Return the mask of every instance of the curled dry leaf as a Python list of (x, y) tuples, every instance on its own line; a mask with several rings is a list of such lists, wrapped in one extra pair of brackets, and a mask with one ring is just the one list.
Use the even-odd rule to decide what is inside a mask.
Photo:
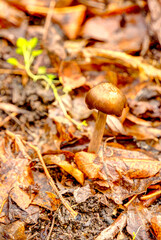
[(74, 61), (63, 61), (60, 66), (59, 71), (59, 76), (61, 80), (61, 82), (65, 89), (69, 91), (73, 89), (77, 88), (85, 84), (86, 80), (82, 73), (81, 72), (79, 65)]
[[(0, 172), (1, 178), (0, 193), (1, 191), (0, 200), (0, 211), (2, 211), (5, 202), (8, 197), (9, 192), (11, 192), (11, 196), (13, 196), (15, 202), (21, 207), (27, 207), (31, 203), (32, 199), (29, 198), (28, 194), (27, 194), (19, 189), (19, 188), (23, 186), (24, 188), (28, 187), (33, 183), (33, 179), (32, 175), (31, 170), (28, 165), (29, 162), (27, 158), (23, 158), (18, 156), (16, 157), (8, 145), (8, 150), (6, 145), (6, 147), (5, 148), (5, 144), (2, 140), (0, 147), (1, 148), (0, 152), (0, 159), (1, 165)], [(20, 151), (17, 146), (17, 150), (20, 154)], [(23, 202), (21, 199), (22, 195), (23, 197)], [(14, 143), (13, 141), (13, 145), (14, 147)], [(24, 206), (24, 202), (25, 200), (25, 204)], [(6, 151), (7, 148), (7, 153)]]
[(127, 213), (127, 230), (128, 232), (132, 237), (135, 233), (136, 235), (136, 239), (144, 239), (148, 240), (155, 239), (150, 235), (152, 234), (154, 238), (154, 236), (151, 232), (151, 230), (149, 227), (149, 220), (151, 216), (151, 212), (146, 208), (136, 203), (135, 202), (135, 206), (134, 204), (129, 205)]
[[(145, 80), (145, 76), (150, 78), (153, 79), (157, 79), (161, 80), (161, 70), (147, 63), (144, 63), (143, 58), (139, 57), (132, 56), (123, 52), (115, 51), (93, 47), (87, 47), (89, 48), (84, 48), (82, 51), (82, 55), (84, 56), (86, 64), (87, 63), (93, 63), (94, 61), (94, 59), (99, 58), (99, 61), (101, 57), (101, 60), (104, 64), (105, 62), (118, 64), (123, 66), (135, 69), (139, 71), (140, 77), (141, 80)], [(141, 77), (144, 75), (144, 78)]]
[(158, 128), (148, 127), (140, 125), (130, 125), (126, 122), (125, 121), (124, 127), (127, 135), (132, 136), (136, 139), (139, 140), (145, 140), (152, 139), (156, 141), (158, 141), (158, 137), (161, 137), (161, 129)]
[[(96, 16), (87, 20), (83, 27), (82, 36), (85, 38), (90, 38), (105, 42), (107, 43), (103, 45), (103, 48), (107, 48), (113, 50), (123, 51), (128, 52), (133, 52), (138, 51), (141, 49), (141, 45), (147, 33), (146, 25), (144, 19), (140, 13), (137, 14), (127, 14), (121, 15), (107, 16)], [(121, 26), (121, 21), (125, 25)], [(97, 42), (96, 45), (97, 47)]]
[(158, 240), (160, 240), (161, 238), (161, 214), (159, 213), (155, 214), (154, 215), (151, 219), (151, 224), (157, 239)]
[(145, 192), (150, 185), (156, 183), (160, 181), (161, 173), (161, 162), (149, 157), (144, 154), (140, 152), (130, 151), (119, 149), (113, 151), (113, 147), (109, 156), (109, 153), (106, 154), (105, 151), (103, 157), (99, 156), (95, 154), (83, 152), (77, 152), (75, 155), (75, 161), (79, 169), (89, 178), (93, 180), (96, 179), (98, 180), (94, 182), (100, 187), (101, 190), (103, 186), (106, 190), (105, 192), (107, 197), (113, 199), (116, 203), (121, 204), (123, 200), (135, 194), (139, 194)]
[(44, 160), (47, 164), (47, 162), (51, 164), (55, 164), (57, 165), (67, 172), (71, 175), (82, 185), (83, 185), (84, 181), (84, 175), (80, 170), (73, 166), (68, 162), (64, 160), (62, 160), (62, 159), (55, 155), (46, 155), (44, 156)]
[[(75, 39), (79, 34), (81, 25), (83, 21), (85, 16), (86, 8), (84, 5), (75, 5), (77, 6), (73, 6), (61, 8), (55, 8), (53, 11), (53, 20), (60, 24), (66, 35), (69, 39)], [(68, 21), (65, 20), (68, 19)]]
[(25, 17), (25, 14), (21, 11), (10, 5), (5, 1), (1, 0), (0, 3), (0, 10), (1, 8), (0, 15), (0, 27), (3, 28), (17, 26), (15, 27), (20, 27), (20, 26), (22, 22)]
[(147, 121), (141, 118), (139, 118), (134, 115), (130, 113), (128, 113), (126, 118), (132, 122), (136, 124), (148, 127), (152, 126), (152, 123), (149, 121)]
[(112, 131), (113, 132), (119, 134), (119, 133), (125, 135), (126, 135), (126, 133), (124, 129), (123, 125), (118, 118), (112, 115), (107, 115), (107, 117), (106, 122), (108, 126)]
[(106, 179), (105, 175), (102, 179), (101, 172), (102, 164), (100, 163), (99, 158), (97, 160), (97, 156), (96, 154), (84, 152), (83, 151), (75, 154), (75, 162), (80, 170), (89, 178), (92, 179), (96, 179), (98, 178), (104, 180)]

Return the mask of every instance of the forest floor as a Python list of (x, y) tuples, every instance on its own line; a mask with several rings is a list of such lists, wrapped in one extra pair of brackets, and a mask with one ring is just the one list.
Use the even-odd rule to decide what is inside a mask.
[[(68, 0), (62, 1), (33, 1), (0, 0), (0, 142), (0, 239), (33, 240), (64, 240), (86, 240), (105, 240), (110, 239), (121, 240), (147, 240), (154, 239), (161, 240), (161, 88), (160, 84), (161, 78), (161, 30), (158, 25), (161, 21), (161, 8), (159, 0), (151, 1), (85, 1)], [(103, 140), (98, 152), (92, 153), (88, 152), (88, 148), (96, 120), (97, 112), (88, 108), (85, 102), (85, 96), (89, 90), (99, 84), (108, 82), (116, 85), (126, 97), (127, 103), (121, 116), (107, 115), (106, 125)]]

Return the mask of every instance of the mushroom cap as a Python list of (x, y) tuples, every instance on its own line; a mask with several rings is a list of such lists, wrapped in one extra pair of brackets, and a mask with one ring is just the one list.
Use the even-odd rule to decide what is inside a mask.
[(126, 98), (124, 94), (114, 85), (111, 83), (102, 83), (98, 85), (89, 90), (89, 91), (86, 96), (85, 101), (89, 109), (96, 109), (99, 111), (103, 112), (103, 113), (112, 115), (121, 116), (123, 108), (125, 107), (126, 103)]

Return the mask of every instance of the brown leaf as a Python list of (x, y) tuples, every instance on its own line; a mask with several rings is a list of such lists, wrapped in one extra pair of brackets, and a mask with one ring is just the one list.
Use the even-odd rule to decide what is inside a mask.
[(55, 4), (56, 9), (57, 7), (61, 8), (59, 7), (64, 7), (69, 6), (72, 2), (74, 0), (57, 0)]
[(120, 214), (120, 216), (107, 228), (103, 230), (95, 240), (109, 240), (114, 239), (117, 234), (123, 230), (123, 229), (126, 225), (127, 219), (127, 215), (125, 211), (124, 213)]
[(25, 223), (21, 221), (17, 220), (19, 221), (16, 221), (7, 225), (0, 226), (0, 238), (5, 240), (7, 235), (7, 239), (25, 240), (27, 239), (27, 237), (25, 233)]
[(157, 240), (161, 240), (161, 214), (159, 213), (155, 214), (154, 212), (154, 215), (151, 219), (151, 224), (157, 239)]
[[(137, 4), (133, 4), (133, 2), (128, 2), (124, 1), (122, 2), (112, 1), (107, 3), (102, 1), (103, 2), (96, 1), (94, 5), (92, 1), (84, 0), (84, 4), (88, 6), (90, 12), (94, 13), (96, 15), (108, 16), (113, 15), (119, 14), (120, 15), (124, 13), (132, 13), (137, 12), (141, 9), (140, 8)], [(142, 4), (144, 4), (143, 2)]]
[(128, 113), (128, 115), (126, 117), (127, 119), (134, 123), (138, 125), (142, 125), (148, 127), (152, 126), (152, 123), (149, 121), (147, 121), (141, 118), (139, 118), (134, 115), (130, 113)]
[(82, 120), (87, 118), (91, 115), (92, 111), (88, 109), (87, 105), (85, 103), (85, 97), (84, 95), (82, 96), (77, 96), (73, 99), (72, 103), (72, 107), (69, 112), (70, 112), (71, 115), (74, 119), (78, 120)]
[[(58, 203), (54, 197), (52, 200), (51, 195), (52, 194), (51, 192), (50, 197), (48, 193), (53, 191), (52, 190), (52, 188), (48, 182), (48, 181), (44, 173), (41, 173), (37, 171), (38, 172), (33, 172), (34, 178), (35, 185), (36, 184), (39, 188), (39, 189), (34, 198), (32, 202), (33, 205), (41, 206), (42, 207), (48, 209), (52, 211), (56, 211), (54, 210), (58, 207)], [(53, 200), (54, 199), (54, 202)]]
[[(135, 57), (125, 53), (111, 50), (93, 47), (87, 47), (89, 48), (84, 48), (81, 53), (85, 59), (84, 62), (85, 65), (85, 62), (89, 64), (90, 63), (95, 63), (93, 62), (99, 59), (99, 65), (102, 61), (102, 63), (115, 63), (115, 65), (118, 64), (122, 66), (131, 68), (135, 69), (139, 71), (140, 77), (141, 80), (145, 80), (145, 76), (147, 79), (147, 76), (153, 79), (157, 78), (160, 79), (161, 79), (161, 70), (147, 63), (145, 63), (143, 62), (143, 58), (139, 57)], [(144, 78), (141, 77), (144, 75)]]
[(58, 199), (54, 193), (50, 192), (46, 192), (46, 193), (49, 197), (49, 199), (50, 197), (52, 201), (51, 202), (52, 208), (54, 211), (57, 210), (61, 203), (60, 199)]
[(85, 78), (81, 72), (80, 68), (76, 62), (74, 61), (63, 61), (60, 66), (59, 71), (59, 75), (61, 82), (66, 90), (71, 91), (71, 90), (79, 87), (85, 84), (86, 79)]
[(140, 160), (134, 159), (126, 159), (122, 161), (124, 161), (128, 167), (127, 173), (126, 174), (131, 178), (146, 178), (151, 177), (157, 174), (161, 169), (161, 163), (160, 161), (150, 160), (138, 159)]
[(44, 161), (49, 164), (49, 163), (51, 164), (55, 164), (57, 165), (67, 172), (71, 175), (82, 185), (83, 185), (84, 181), (84, 175), (80, 170), (73, 166), (68, 162), (55, 155), (45, 155), (44, 157)]
[(161, 25), (161, 7), (160, 0), (154, 0), (152, 1), (148, 0), (147, 3), (148, 1), (148, 6), (150, 11), (151, 21), (152, 28), (153, 30), (157, 36), (160, 43), (161, 45), (161, 31), (160, 27)]
[(161, 130), (158, 128), (148, 127), (140, 125), (131, 125), (126, 122), (125, 121), (124, 126), (125, 130), (127, 135), (132, 136), (138, 140), (143, 140), (154, 139), (152, 140), (158, 141), (158, 137), (160, 137), (161, 135)]
[[(146, 25), (144, 19), (141, 14), (127, 14), (123, 15), (118, 15), (110, 16), (106, 17), (96, 16), (87, 20), (83, 27), (82, 37), (86, 38), (90, 38), (98, 40), (108, 42), (102, 47), (114, 50), (129, 52), (134, 52), (140, 50), (141, 46), (141, 45), (146, 34)], [(121, 23), (122, 21), (123, 25), (122, 27)]]
[[(123, 200), (135, 194), (139, 194), (146, 191), (149, 186), (156, 183), (160, 181), (161, 171), (161, 163), (151, 157), (149, 157), (141, 152), (133, 151), (128, 151), (123, 149), (119, 149), (111, 148), (110, 152), (104, 152), (103, 159), (99, 155), (83, 152), (77, 152), (75, 155), (75, 161), (78, 167), (88, 178), (93, 179), (97, 179), (97, 184), (100, 188), (105, 187), (106, 189), (105, 193), (108, 198), (112, 198), (116, 203), (121, 204)], [(105, 181), (105, 183), (101, 180), (107, 180), (108, 186)], [(100, 185), (98, 179), (101, 179)]]
[(126, 133), (122, 124), (118, 118), (114, 116), (110, 115), (107, 115), (107, 117), (106, 122), (108, 126), (112, 131), (113, 132), (117, 134), (120, 134), (118, 133), (125, 135), (126, 135)]
[(96, 157), (97, 157), (96, 154), (83, 152), (77, 152), (75, 155), (75, 162), (80, 170), (89, 178), (91, 179), (95, 179), (100, 178), (104, 180), (105, 177), (105, 180), (106, 179), (105, 175), (104, 178), (102, 178), (101, 177), (100, 169), (102, 168), (102, 164), (99, 162), (99, 158), (98, 161), (98, 163)]
[[(74, 39), (78, 36), (82, 22), (83, 22), (85, 16), (86, 8), (84, 5), (75, 5), (77, 6), (73, 6), (61, 8), (55, 8), (53, 12), (53, 20), (59, 23), (67, 36), (70, 39)], [(65, 20), (68, 19), (68, 21)]]
[(0, 27), (2, 28), (11, 27), (15, 26), (18, 27), (20, 26), (22, 22), (25, 17), (25, 14), (21, 11), (11, 6), (7, 3), (6, 2), (6, 1), (1, 0), (0, 3), (0, 10), (1, 8), (0, 15)]
[(90, 187), (90, 186), (89, 184), (85, 185), (87, 186), (79, 187), (75, 190), (74, 191), (74, 197), (77, 203), (81, 203), (86, 201), (91, 195), (92, 197), (92, 193)]
[[(26, 201), (26, 207), (28, 206), (32, 199), (29, 199), (29, 196), (21, 191), (19, 187), (29, 187), (33, 182), (32, 174), (28, 164), (30, 164), (29, 163), (28, 159), (24, 157), (25, 158), (19, 157), (19, 155), (23, 156), (20, 150), (16, 148), (19, 152), (19, 154), (17, 154), (11, 151), (15, 148), (10, 149), (9, 146), (11, 145), (8, 145), (4, 151), (4, 155), (0, 155), (1, 169), (0, 167), (1, 180), (0, 193), (1, 191), (0, 200), (0, 209), (2, 210), (4, 203), (8, 197), (8, 193), (11, 192), (14, 198), (14, 201), (22, 207), (23, 205), (23, 201), (22, 203), (21, 198), (23, 195), (23, 200)], [(0, 147), (2, 150), (4, 142), (2, 142)], [(13, 145), (14, 147), (14, 142)]]
[(136, 235), (136, 239), (143, 239), (150, 240), (152, 239), (151, 236), (149, 225), (149, 219), (151, 214), (150, 213), (147, 208), (145, 208), (141, 206), (139, 206), (139, 204), (132, 204), (128, 207), (127, 216), (127, 229), (128, 233), (132, 236)]

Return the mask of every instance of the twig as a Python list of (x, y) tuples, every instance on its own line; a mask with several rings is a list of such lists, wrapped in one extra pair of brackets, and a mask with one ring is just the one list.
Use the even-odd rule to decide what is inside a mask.
[(33, 149), (34, 149), (37, 154), (40, 161), (43, 167), (45, 173), (50, 185), (51, 185), (53, 189), (57, 195), (60, 199), (63, 204), (66, 208), (71, 214), (74, 218), (76, 217), (78, 213), (71, 208), (71, 207), (63, 197), (57, 188), (51, 176), (50, 175), (48, 170), (45, 164), (39, 149), (30, 143), (23, 140), (22, 141), (23, 143), (28, 145), (29, 146)]
[(58, 208), (54, 214), (52, 221), (52, 223), (50, 229), (50, 230), (46, 239), (46, 240), (50, 240), (50, 237), (55, 223), (55, 219), (57, 212)]
[(137, 195), (134, 195), (125, 205), (124, 203), (124, 207), (128, 208), (129, 205), (136, 199)]
[(50, 0), (50, 3), (48, 11), (45, 22), (44, 27), (44, 31), (42, 40), (44, 41), (42, 42), (45, 42), (47, 37), (48, 32), (50, 25), (53, 12), (53, 8), (55, 7), (55, 0)]
[(27, 237), (27, 240), (30, 240), (37, 236), (39, 233), (37, 232), (35, 233), (31, 236)]
[(157, 196), (161, 195), (161, 190), (158, 190), (154, 192), (140, 197), (141, 200), (146, 200), (151, 198)]
[(14, 112), (12, 113), (1, 121), (0, 122), (0, 127), (1, 127), (5, 124), (13, 118), (11, 117), (14, 117), (18, 114)]

